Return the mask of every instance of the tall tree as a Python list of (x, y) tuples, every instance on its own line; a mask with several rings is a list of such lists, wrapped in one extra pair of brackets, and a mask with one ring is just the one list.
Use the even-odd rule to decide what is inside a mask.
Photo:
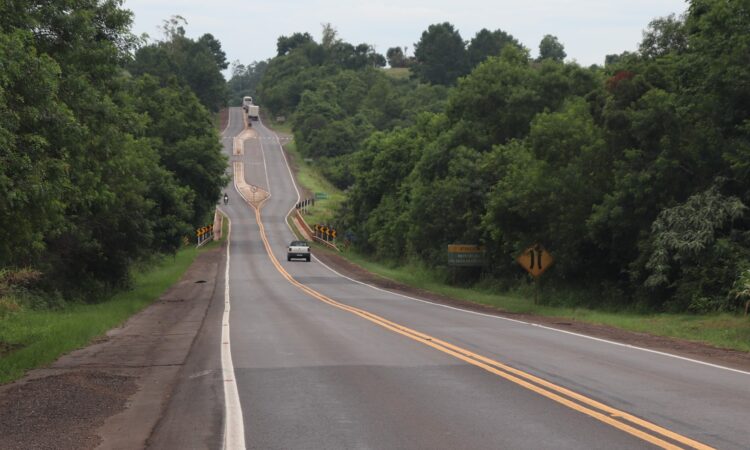
[(229, 66), (219, 41), (210, 34), (205, 34), (197, 40), (188, 38), (184, 27), (185, 21), (180, 16), (176, 16), (165, 22), (164, 29), (165, 40), (141, 47), (137, 51), (129, 69), (134, 75), (151, 74), (166, 83), (169, 77), (175, 77), (192, 89), (207, 109), (216, 111), (226, 104), (226, 82), (221, 71)]
[(338, 43), (343, 42), (338, 37), (338, 32), (334, 26), (330, 23), (326, 23), (322, 25), (321, 46), (325, 49), (329, 49)]
[(406, 67), (407, 63), (407, 60), (401, 47), (392, 47), (387, 50), (386, 55), (387, 60), (390, 67), (397, 68)]
[(687, 31), (684, 26), (684, 20), (672, 14), (668, 16), (656, 19), (650, 22), (647, 30), (643, 32), (643, 38), (639, 48), (641, 55), (650, 58), (665, 56), (671, 52), (681, 53), (687, 49)]
[(221, 70), (226, 69), (229, 65), (226, 59), (226, 55), (221, 47), (221, 43), (210, 33), (206, 33), (199, 38), (197, 42), (199, 45), (203, 46), (208, 49), (213, 56), (217, 67)]
[(539, 45), (539, 61), (547, 59), (559, 62), (563, 61), (567, 55), (564, 49), (563, 44), (559, 42), (558, 38), (548, 34), (544, 36)]
[(277, 56), (282, 56), (287, 54), (291, 51), (300, 46), (314, 41), (313, 37), (308, 32), (302, 33), (297, 32), (289, 36), (280, 36), (277, 40)]
[[(185, 85), (178, 85), (192, 97), (192, 117), (164, 113), (161, 108), (142, 108), (140, 100), (157, 101), (135, 87), (139, 80), (123, 70), (138, 41), (129, 31), (131, 12), (119, 8), (121, 1), (75, 0), (64, 2), (21, 1), (0, 2), (0, 59), (4, 68), (0, 73), (0, 228), (0, 267), (28, 266), (44, 274), (37, 285), (85, 300), (100, 301), (102, 292), (126, 284), (134, 263), (160, 252), (174, 252), (182, 243), (182, 239), (189, 231), (195, 210), (191, 180), (196, 177), (212, 178), (212, 183), (222, 180), (225, 163), (218, 168), (204, 152), (192, 166), (178, 162), (168, 170), (161, 145), (176, 128), (185, 126), (195, 139), (176, 149), (184, 154), (180, 161), (207, 148), (202, 144), (209, 140), (221, 162), (217, 137), (207, 113)], [(169, 106), (178, 107), (187, 95), (183, 92), (168, 98)], [(211, 64), (217, 65), (216, 54), (210, 55)], [(2, 233), (12, 229), (12, 237)]]
[(473, 68), (490, 56), (499, 56), (505, 46), (511, 44), (521, 48), (521, 44), (511, 35), (501, 30), (490, 31), (486, 29), (481, 29), (471, 40), (467, 49), (468, 53), (469, 66)]
[(189, 199), (191, 215), (187, 219), (192, 225), (197, 226), (206, 223), (213, 212), (216, 200), (226, 182), (224, 175), (227, 162), (221, 151), (220, 142), (209, 113), (201, 104), (196, 95), (188, 88), (174, 81), (162, 87), (157, 79), (149, 75), (145, 75), (136, 80), (134, 87), (136, 111), (147, 114), (151, 119), (143, 132), (158, 152), (160, 164), (170, 171), (181, 186), (189, 190)]
[(28, 266), (35, 262), (45, 248), (45, 236), (64, 226), (64, 194), (68, 184), (63, 150), (55, 145), (52, 130), (77, 126), (70, 110), (59, 98), (61, 67), (46, 53), (38, 54), (31, 31), (22, 28), (0, 32), (0, 58), (4, 63), (0, 78), (0, 222), (0, 266)]
[(468, 62), (465, 44), (459, 32), (448, 22), (430, 25), (427, 30), (423, 32), (419, 41), (415, 45), (415, 63), (412, 69), (414, 74), (423, 81), (435, 84), (449, 85), (454, 84), (459, 77), (468, 73)]

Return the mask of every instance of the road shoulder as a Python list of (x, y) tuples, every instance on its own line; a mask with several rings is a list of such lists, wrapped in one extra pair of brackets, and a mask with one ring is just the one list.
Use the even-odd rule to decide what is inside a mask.
[(213, 297), (224, 253), (222, 247), (201, 253), (180, 280), (151, 305), (132, 317), (122, 326), (114, 329), (96, 343), (63, 356), (48, 367), (31, 371), (24, 378), (0, 388), (0, 448), (16, 449), (39, 448), (71, 449), (108, 448), (143, 448), (162, 415), (192, 347), (195, 338), (202, 326)]

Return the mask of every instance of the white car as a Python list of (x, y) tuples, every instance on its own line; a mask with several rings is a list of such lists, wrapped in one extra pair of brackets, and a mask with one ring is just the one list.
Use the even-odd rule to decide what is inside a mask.
[(299, 241), (293, 241), (289, 244), (287, 256), (287, 261), (290, 261), (294, 258), (304, 258), (308, 263), (311, 259), (310, 246), (306, 241), (297, 240)]

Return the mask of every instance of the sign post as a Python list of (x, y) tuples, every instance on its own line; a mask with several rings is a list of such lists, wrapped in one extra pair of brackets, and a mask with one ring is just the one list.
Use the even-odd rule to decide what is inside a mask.
[(518, 256), (516, 260), (535, 280), (535, 294), (534, 303), (537, 304), (539, 295), (539, 277), (554, 263), (554, 259), (550, 253), (539, 244), (534, 244), (526, 249)]

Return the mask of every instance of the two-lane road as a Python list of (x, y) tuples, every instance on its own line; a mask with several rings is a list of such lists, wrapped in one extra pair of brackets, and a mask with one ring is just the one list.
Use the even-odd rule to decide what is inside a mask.
[[(293, 237), (285, 218), (299, 197), (277, 137), (257, 121), (254, 136), (246, 142), (244, 154), (230, 159), (244, 162), (246, 182), (268, 189), (271, 195), (258, 214), (233, 190), (226, 209), (232, 225), (228, 282), (231, 310), (228, 323), (233, 371), (227, 378), (229, 403), (239, 401), (241, 416), (222, 439), (235, 446), (241, 433), (247, 448), (527, 448), (539, 449), (622, 448), (750, 448), (750, 374), (503, 318), (437, 305), (370, 287), (339, 275), (319, 262), (286, 261), (286, 246)], [(224, 141), (228, 154), (232, 153), (232, 138), (242, 130), (242, 109), (233, 108)], [(240, 416), (227, 407), (229, 424)]]

